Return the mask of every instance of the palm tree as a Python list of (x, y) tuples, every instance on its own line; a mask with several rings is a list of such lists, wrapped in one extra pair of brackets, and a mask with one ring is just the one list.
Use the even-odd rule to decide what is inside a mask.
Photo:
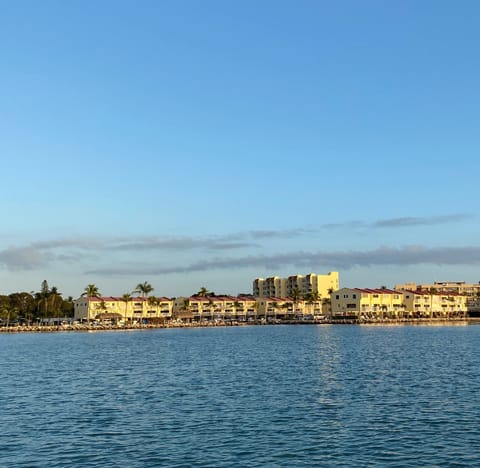
[(298, 287), (294, 287), (292, 291), (291, 292), (291, 297), (293, 304), (293, 313), (295, 317), (296, 310), (296, 306), (300, 299), (301, 295), (301, 293)]
[(202, 297), (206, 297), (210, 295), (211, 293), (207, 288), (203, 287), (201, 287), (199, 291), (196, 294), (196, 296)]
[(147, 301), (148, 305), (155, 308), (155, 316), (157, 316), (158, 312), (158, 307), (160, 304), (160, 299), (157, 298), (153, 296), (149, 296)]
[(100, 297), (100, 295), (99, 288), (94, 284), (90, 284), (85, 287), (84, 291), (81, 295), (81, 296), (94, 297)]
[(327, 315), (330, 319), (331, 313), (331, 298), (330, 297), (322, 299), (322, 314), (325, 310), (323, 309), (326, 309)]
[(96, 308), (98, 312), (95, 318), (102, 318), (102, 315), (107, 312), (107, 308), (106, 304), (104, 300), (101, 300), (99, 304), (96, 305)]
[(51, 310), (54, 315), (58, 315), (61, 311), (62, 306), (63, 302), (63, 299), (60, 292), (59, 292), (57, 287), (53, 286), (50, 291), (48, 299), (48, 302), (50, 306)]
[(125, 303), (124, 316), (124, 327), (126, 326), (127, 322), (127, 311), (128, 303), (130, 302), (131, 298), (131, 297), (130, 293), (126, 293), (122, 295), (121, 300)]
[(190, 304), (190, 300), (189, 298), (185, 298), (183, 301), (183, 303), (182, 310), (185, 311), (186, 315), (189, 314), (191, 308)]
[(11, 319), (15, 319), (17, 315), (17, 308), (10, 304), (6, 304), (3, 308), (3, 317), (5, 317), (7, 321), (6, 323), (7, 325), (5, 326), (9, 327), (10, 321)]
[(154, 289), (149, 283), (145, 281), (143, 284), (141, 283), (137, 285), (135, 291), (134, 289), (134, 293), (138, 293), (142, 295), (143, 298), (148, 297), (149, 293), (150, 293), (155, 290)]
[(284, 308), (284, 320), (288, 319), (288, 310), (292, 303), (288, 302), (284, 302), (281, 307), (283, 310)]
[(276, 322), (277, 315), (278, 303), (277, 301), (273, 301), (271, 305), (273, 309), (274, 315), (274, 319)]

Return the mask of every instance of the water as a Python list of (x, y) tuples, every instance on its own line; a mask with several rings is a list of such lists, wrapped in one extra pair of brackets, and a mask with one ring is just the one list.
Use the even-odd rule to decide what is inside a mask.
[(0, 467), (61, 467), (65, 466), (138, 467), (169, 467), (338, 466), (391, 466), (395, 467), (480, 466), (480, 405), (478, 397), (480, 370), (476, 352), (480, 341), (479, 326), (265, 326), (253, 327), (193, 329), (167, 329), (144, 331), (0, 335)]

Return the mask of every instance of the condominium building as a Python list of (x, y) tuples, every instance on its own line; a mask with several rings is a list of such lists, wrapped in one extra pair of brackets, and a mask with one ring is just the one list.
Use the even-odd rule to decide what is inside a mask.
[(453, 292), (431, 292), (420, 290), (400, 290), (357, 288), (343, 288), (330, 294), (331, 300), (332, 318), (360, 319), (405, 318), (432, 318), (465, 317), (467, 312), (467, 296)]
[(251, 296), (192, 296), (176, 298), (173, 305), (173, 318), (187, 322), (234, 321), (242, 322), (263, 319), (279, 319), (320, 318), (325, 315), (322, 311), (323, 304), (321, 300), (308, 300), (300, 299), (295, 301), (287, 297), (261, 297), (255, 298)]
[(175, 318), (185, 321), (202, 321), (225, 320), (239, 320), (243, 321), (255, 316), (258, 309), (257, 302), (255, 298), (248, 296), (242, 296), (238, 297), (230, 296), (191, 296), (189, 297), (179, 297), (175, 299), (173, 306), (173, 314)]
[(319, 297), (327, 298), (331, 292), (339, 289), (339, 272), (330, 272), (324, 275), (312, 273), (304, 275), (295, 275), (285, 278), (281, 278), (276, 276), (267, 278), (256, 278), (253, 282), (253, 295), (256, 297), (291, 297), (294, 290), (298, 290), (302, 296), (313, 293), (318, 294)]
[(463, 281), (446, 281), (444, 282), (436, 282), (428, 284), (405, 283), (403, 284), (395, 285), (395, 290), (425, 291), (436, 292), (452, 292), (467, 296), (480, 296), (480, 283), (467, 283)]
[(74, 305), (74, 318), (77, 320), (109, 319), (115, 321), (134, 322), (132, 321), (155, 322), (169, 319), (172, 317), (173, 303), (171, 299), (164, 297), (132, 297), (127, 300), (120, 297), (107, 296), (109, 297), (81, 297), (73, 301)]

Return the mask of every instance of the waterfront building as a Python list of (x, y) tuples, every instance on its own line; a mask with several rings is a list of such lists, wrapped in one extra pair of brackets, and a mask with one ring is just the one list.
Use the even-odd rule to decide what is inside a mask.
[(374, 319), (431, 318), (465, 317), (467, 312), (467, 296), (453, 292), (432, 292), (420, 290), (401, 290), (358, 288), (343, 288), (330, 294), (331, 302), (332, 318), (357, 319)]
[(132, 297), (127, 301), (120, 297), (106, 296), (104, 297), (81, 297), (73, 301), (74, 305), (74, 320), (109, 320), (115, 322), (121, 321), (126, 322), (133, 322), (133, 321), (150, 323), (172, 319), (173, 301), (165, 297)]
[(339, 272), (330, 272), (324, 275), (312, 273), (305, 275), (295, 275), (284, 278), (276, 276), (265, 278), (256, 278), (253, 282), (253, 295), (256, 297), (292, 297), (294, 290), (298, 290), (303, 297), (313, 293), (322, 298), (329, 297), (330, 292), (339, 289)]
[(177, 319), (184, 321), (204, 321), (225, 320), (230, 321), (232, 320), (245, 321), (256, 316), (258, 308), (256, 298), (249, 296), (201, 296), (195, 295), (188, 297), (179, 297), (175, 299), (173, 306), (173, 316)]
[(322, 301), (306, 300), (302, 298), (295, 300), (288, 297), (273, 297), (231, 296), (192, 296), (176, 298), (173, 305), (173, 315), (176, 319), (188, 322), (217, 321), (238, 321), (242, 322), (249, 321), (279, 319), (319, 318), (324, 316), (322, 309)]
[(404, 316), (405, 307), (403, 303), (403, 292), (387, 289), (353, 288), (342, 288), (342, 289), (332, 292), (330, 296), (331, 304), (331, 312), (332, 318), (364, 319), (385, 318), (399, 318)]
[(480, 296), (480, 283), (467, 283), (463, 281), (446, 281), (444, 282), (437, 282), (426, 284), (407, 283), (395, 285), (394, 289), (398, 290), (421, 291), (436, 292), (457, 293), (466, 296)]

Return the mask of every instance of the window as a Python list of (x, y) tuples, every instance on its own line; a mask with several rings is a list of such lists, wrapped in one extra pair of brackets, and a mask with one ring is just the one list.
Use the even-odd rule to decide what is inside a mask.
[(352, 297), (354, 299), (356, 299), (356, 294), (353, 294)]
[(340, 298), (340, 296), (338, 295), (336, 295), (336, 299), (339, 300)]

